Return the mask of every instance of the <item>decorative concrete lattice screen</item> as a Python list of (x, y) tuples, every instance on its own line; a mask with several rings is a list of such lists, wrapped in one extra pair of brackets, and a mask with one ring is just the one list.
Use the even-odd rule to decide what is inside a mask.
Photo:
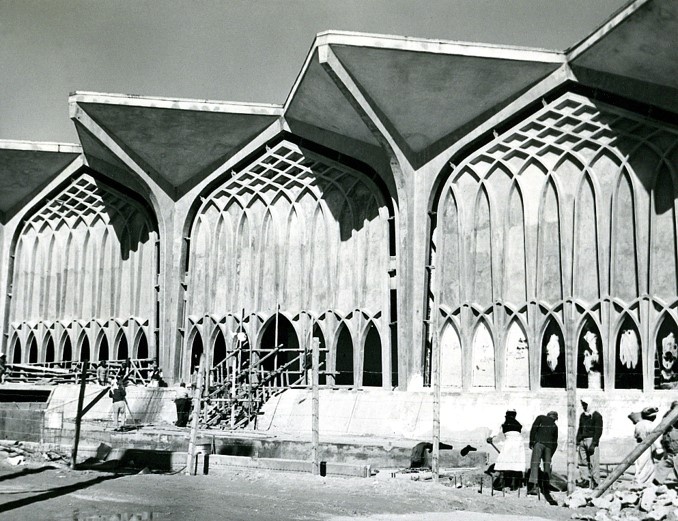
[(378, 188), (366, 175), (312, 154), (284, 140), (267, 151), (253, 163), (230, 177), (203, 201), (191, 229), (189, 262), (187, 274), (185, 364), (195, 365), (195, 354), (204, 350), (212, 366), (218, 364), (234, 346), (234, 334), (242, 327), (252, 345), (262, 349), (273, 348), (273, 328), (279, 328), (279, 343), (288, 349), (309, 346), (311, 336), (321, 337), (321, 346), (328, 346), (327, 369), (339, 371), (336, 384), (357, 385), (390, 385), (389, 282), (389, 258), (388, 209)]
[(678, 133), (675, 128), (567, 93), (452, 167), (439, 201), (432, 251), (435, 268), (431, 287), (439, 305), (438, 330), (443, 356), (443, 384), (452, 387), (479, 387), (516, 388), (565, 387), (565, 350), (576, 349), (577, 383), (582, 388), (678, 388), (677, 340), (676, 199), (678, 152)]
[(10, 291), (8, 336), (10, 349), (9, 361), (18, 362), (51, 362), (88, 359), (147, 358), (154, 342), (157, 272), (157, 231), (147, 212), (141, 205), (89, 175), (83, 173), (24, 222), (16, 245)]

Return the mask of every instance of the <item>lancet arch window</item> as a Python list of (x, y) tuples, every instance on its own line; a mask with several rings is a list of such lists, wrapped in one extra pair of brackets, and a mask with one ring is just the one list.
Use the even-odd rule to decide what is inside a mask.
[[(114, 185), (88, 173), (81, 173), (71, 178), (26, 216), (19, 227), (13, 246), (14, 261), (10, 268), (10, 286), (6, 330), (16, 335), (27, 353), (30, 345), (24, 343), (32, 333), (46, 329), (77, 332), (76, 359), (101, 356), (98, 341), (90, 347), (89, 342), (99, 338), (102, 332), (113, 339), (119, 328), (132, 331), (141, 320), (151, 332), (156, 330), (157, 282), (157, 228), (147, 206)], [(36, 335), (37, 357), (29, 356), (29, 360), (46, 361), (51, 358), (58, 362), (73, 360), (73, 344), (62, 344), (62, 348), (48, 353), (51, 335)]]
[[(528, 343), (541, 350), (532, 367), (540, 373), (531, 378), (532, 385), (565, 389), (565, 324), (574, 350), (580, 387), (596, 388), (598, 374), (589, 375), (583, 362), (587, 343), (582, 335), (595, 334), (600, 345), (600, 387), (638, 389), (661, 386), (661, 341), (648, 333), (659, 329), (664, 311), (678, 307), (678, 216), (675, 209), (678, 192), (678, 132), (674, 126), (572, 93), (563, 93), (545, 103), (528, 116), (471, 153), (451, 159), (434, 203), (430, 255), (432, 265), (429, 309), (447, 309), (449, 316), (457, 316), (462, 353), (470, 353), (474, 345), (477, 320), (482, 319), (493, 327), (505, 350), (512, 323), (514, 313), (524, 326)], [(502, 389), (506, 387), (511, 362), (494, 342)], [(639, 348), (636, 367), (627, 365), (637, 357), (618, 359), (621, 353), (630, 353), (630, 335), (635, 335)], [(656, 364), (652, 383), (643, 381), (643, 359)], [(657, 301), (645, 315), (637, 312), (644, 294)], [(475, 365), (465, 357), (465, 379), (471, 379)], [(633, 327), (620, 327), (628, 313), (636, 317)], [(549, 345), (553, 354), (556, 340), (561, 348), (559, 357), (546, 355)], [(620, 331), (630, 331), (620, 352)], [(615, 380), (602, 382), (606, 373)], [(435, 334), (450, 334), (443, 328)], [(491, 233), (490, 244), (483, 234)]]

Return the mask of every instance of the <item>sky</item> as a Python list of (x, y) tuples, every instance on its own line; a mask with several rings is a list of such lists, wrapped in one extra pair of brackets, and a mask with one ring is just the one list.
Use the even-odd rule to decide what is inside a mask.
[(265, 103), (284, 103), (317, 33), (330, 29), (563, 50), (581, 40), (626, 4), (627, 0), (161, 0), (0, 0), (0, 139), (63, 142), (78, 142), (74, 127), (68, 116), (68, 95), (76, 90), (172, 97)]

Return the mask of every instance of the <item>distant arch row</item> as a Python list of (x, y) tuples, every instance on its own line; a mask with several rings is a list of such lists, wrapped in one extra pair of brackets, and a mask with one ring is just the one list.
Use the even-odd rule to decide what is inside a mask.
[(123, 360), (128, 358), (147, 359), (151, 357), (148, 338), (148, 327), (130, 320), (124, 325), (113, 323), (100, 324), (96, 322), (89, 323), (37, 325), (32, 327), (28, 325), (12, 330), (9, 342), (8, 359), (9, 363), (39, 363), (59, 365), (63, 363), (80, 361)]

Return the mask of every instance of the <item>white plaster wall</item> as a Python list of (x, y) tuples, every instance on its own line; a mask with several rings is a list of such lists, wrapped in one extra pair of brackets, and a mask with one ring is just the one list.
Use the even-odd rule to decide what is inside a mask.
[[(320, 395), (320, 436), (380, 437), (395, 439), (432, 439), (433, 401), (431, 392), (409, 392), (372, 389), (363, 391), (341, 390), (321, 390)], [(567, 432), (567, 411), (566, 394), (559, 390), (543, 390), (539, 393), (523, 392), (470, 392), (443, 394), (441, 402), (441, 441), (457, 445), (471, 443), (481, 450), (489, 449), (484, 439), (490, 434), (497, 432), (507, 409), (515, 408), (518, 414), (517, 418), (523, 425), (523, 435), (527, 444), (530, 428), (536, 416), (555, 410), (559, 415), (559, 457), (565, 459)], [(601, 457), (603, 461), (618, 462), (634, 447), (633, 426), (627, 417), (629, 413), (651, 405), (659, 407), (659, 419), (668, 408), (675, 396), (665, 393), (649, 393), (619, 390), (611, 394), (602, 391), (582, 393), (577, 398), (587, 397), (604, 417), (604, 432), (601, 441)], [(303, 433), (311, 433), (311, 391), (292, 389), (272, 398), (264, 407), (258, 423), (258, 430)]]

